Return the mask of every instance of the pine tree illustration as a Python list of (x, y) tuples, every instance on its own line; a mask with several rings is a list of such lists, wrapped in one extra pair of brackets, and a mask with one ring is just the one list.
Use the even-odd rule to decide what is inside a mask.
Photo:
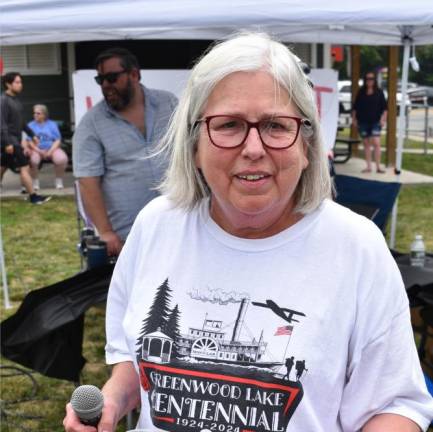
[(176, 342), (180, 336), (179, 322), (180, 320), (180, 312), (176, 303), (176, 306), (172, 309), (164, 328), (164, 333), (168, 336), (173, 339), (172, 356), (177, 357), (178, 353), (178, 343)]
[(139, 336), (137, 340), (137, 354), (140, 355), (144, 335), (158, 330), (162, 331), (164, 329), (170, 313), (171, 312), (169, 306), (171, 296), (170, 292), (171, 292), (167, 278), (158, 288), (156, 292), (152, 306), (151, 306), (147, 317), (143, 321), (143, 325)]

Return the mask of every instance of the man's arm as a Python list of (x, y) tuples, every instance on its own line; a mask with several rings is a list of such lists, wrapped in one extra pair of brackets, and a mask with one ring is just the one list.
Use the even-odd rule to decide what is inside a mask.
[(421, 430), (419, 426), (414, 422), (408, 418), (396, 414), (384, 413), (385, 414), (380, 414), (373, 417), (366, 423), (362, 429), (362, 432), (420, 432)]
[(108, 217), (100, 183), (101, 182), (100, 177), (83, 177), (79, 179), (80, 191), (86, 213), (87, 213), (98, 231), (100, 238), (107, 243), (107, 249), (108, 255), (118, 255), (122, 249), (123, 243), (119, 236), (114, 232)]

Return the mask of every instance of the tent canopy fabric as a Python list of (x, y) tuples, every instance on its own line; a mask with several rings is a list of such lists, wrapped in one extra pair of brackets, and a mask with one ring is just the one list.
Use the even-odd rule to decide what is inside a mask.
[(200, 0), (130, 0), (123, 2), (116, 0), (10, 0), (2, 0), (0, 8), (2, 23), (0, 41), (1, 45), (11, 45), (96, 40), (135, 39), (222, 39), (239, 30), (256, 30), (268, 32), (280, 40), (292, 42), (311, 42), (368, 45), (401, 45), (404, 37), (410, 38), (412, 44), (433, 44), (433, 8), (430, 0), (413, 0), (409, 2), (398, 2), (394, 0), (366, 0), (359, 2), (311, 0), (307, 3), (296, 0), (222, 0), (204, 3)]

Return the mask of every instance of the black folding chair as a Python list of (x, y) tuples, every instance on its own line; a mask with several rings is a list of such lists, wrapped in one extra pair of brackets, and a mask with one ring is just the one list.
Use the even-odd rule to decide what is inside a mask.
[(336, 175), (334, 178), (336, 192), (335, 201), (340, 204), (352, 209), (352, 210), (369, 218), (384, 232), (388, 218), (391, 212), (396, 199), (400, 190), (401, 184), (397, 182), (384, 182), (371, 180), (367, 180), (355, 177), (343, 175)]

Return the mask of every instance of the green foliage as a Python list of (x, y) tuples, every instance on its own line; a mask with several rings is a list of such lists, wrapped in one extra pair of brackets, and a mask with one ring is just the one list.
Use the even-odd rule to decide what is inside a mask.
[(420, 154), (404, 153), (402, 160), (402, 168), (406, 170), (410, 170), (419, 173), (427, 175), (433, 175), (433, 154), (426, 154), (428, 155)]
[[(6, 266), (12, 309), (5, 310), (3, 294), (0, 298), (1, 304), (0, 311), (2, 320), (15, 313), (26, 293), (65, 279), (80, 271), (80, 261), (76, 246), (78, 238), (75, 203), (72, 197), (61, 198), (57, 197), (42, 206), (34, 206), (21, 199), (1, 199), (1, 225)], [(14, 369), (1, 369), (1, 391), (2, 429), (6, 432), (20, 432), (35, 431), (44, 432), (63, 431), (62, 421), (66, 404), (74, 389), (73, 383), (45, 377), (35, 372), (29, 371), (30, 375), (17, 375)], [(83, 370), (81, 382), (102, 386), (109, 376), (109, 370), (104, 363), (105, 332), (104, 327), (105, 307), (92, 307), (85, 315), (85, 329), (83, 345), (83, 355), (88, 360)], [(2, 366), (22, 367), (2, 358)], [(33, 387), (32, 376), (38, 387)], [(117, 430), (124, 430), (123, 424)]]
[[(398, 251), (405, 252), (409, 252), (411, 243), (416, 234), (422, 234), (424, 238), (427, 251), (433, 251), (433, 211), (431, 205), (433, 202), (433, 184), (425, 184), (423, 185), (403, 185), (399, 195), (398, 206), (398, 213), (396, 243), (395, 247)], [(390, 228), (390, 224), (388, 224), (388, 229)]]
[(387, 65), (387, 53), (385, 47), (369, 46), (362, 46), (361, 49), (360, 68), (361, 78), (367, 71), (376, 71), (379, 67), (383, 67)]

